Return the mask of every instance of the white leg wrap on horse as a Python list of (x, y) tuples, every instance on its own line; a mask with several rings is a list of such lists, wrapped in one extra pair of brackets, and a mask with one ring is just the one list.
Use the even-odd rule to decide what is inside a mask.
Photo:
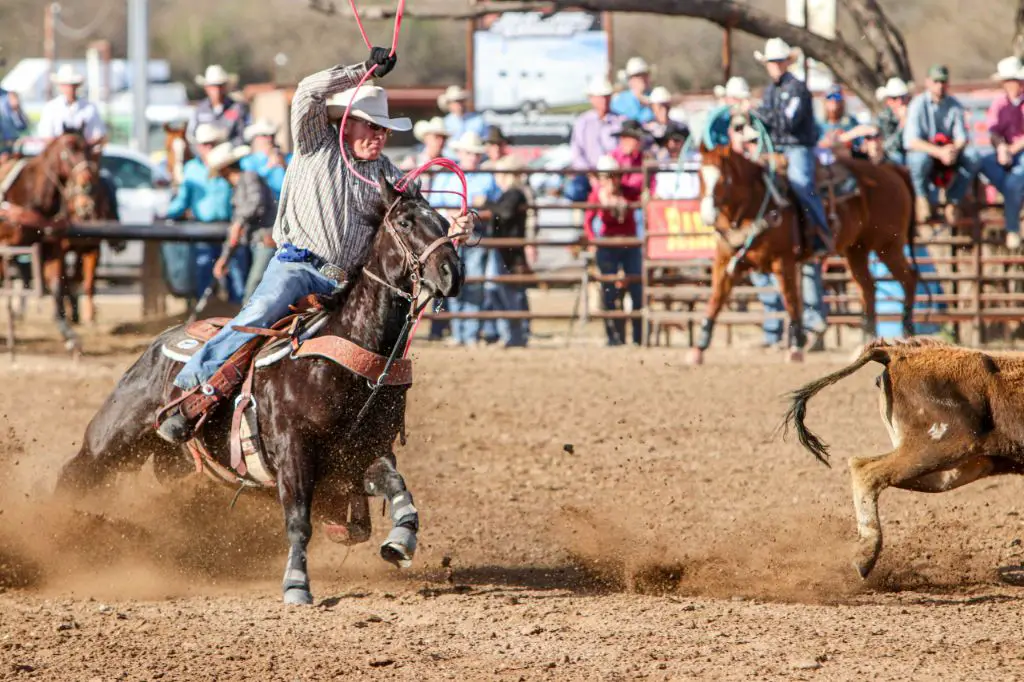
[(412, 527), (414, 531), (418, 529), (418, 511), (414, 505), (411, 493), (406, 490), (397, 494), (390, 499), (391, 511), (391, 518), (394, 525), (408, 525)]
[(400, 568), (407, 568), (411, 565), (415, 552), (417, 544), (416, 532), (406, 526), (395, 526), (389, 533), (387, 538), (381, 547), (381, 557)]

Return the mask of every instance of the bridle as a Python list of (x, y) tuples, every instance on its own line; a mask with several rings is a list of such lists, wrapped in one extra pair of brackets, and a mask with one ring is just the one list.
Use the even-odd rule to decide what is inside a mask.
[(91, 182), (79, 184), (74, 181), (76, 176), (82, 169), (89, 170), (91, 176), (98, 175), (98, 169), (88, 157), (87, 152), (83, 159), (67, 169), (71, 156), (67, 148), (60, 151), (61, 171), (68, 169), (63, 174), (67, 180), (61, 182), (59, 175), (55, 175), (47, 166), (43, 165), (43, 171), (48, 180), (56, 187), (62, 198), (61, 208), (57, 215), (67, 217), (72, 200), (84, 196), (89, 200), (90, 208), (86, 210), (75, 209), (75, 214), (80, 218), (85, 218), (95, 210), (95, 201), (93, 197), (93, 186)]

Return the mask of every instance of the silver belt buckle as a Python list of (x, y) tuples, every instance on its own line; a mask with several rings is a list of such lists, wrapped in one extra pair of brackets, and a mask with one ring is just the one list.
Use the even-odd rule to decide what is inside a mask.
[(330, 263), (326, 263), (319, 268), (319, 272), (326, 277), (340, 283), (345, 282), (345, 271), (337, 265)]

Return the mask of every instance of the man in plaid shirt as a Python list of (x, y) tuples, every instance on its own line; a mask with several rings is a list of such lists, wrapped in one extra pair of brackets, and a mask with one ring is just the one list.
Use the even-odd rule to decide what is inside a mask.
[[(355, 87), (369, 69), (375, 65), (374, 78), (383, 77), (395, 67), (396, 59), (386, 48), (374, 47), (367, 62), (350, 66), (336, 66), (305, 78), (298, 86), (292, 102), (291, 123), (295, 149), (282, 190), (272, 239), (280, 246), (254, 293), (236, 317), (187, 362), (173, 382), (180, 391), (198, 390), (164, 415), (156, 430), (167, 442), (182, 443), (193, 437), (193, 425), (185, 413), (189, 401), (214, 404), (225, 397), (208, 383), (222, 365), (254, 335), (235, 331), (232, 327), (267, 327), (288, 313), (290, 304), (309, 294), (327, 295), (342, 286), (349, 274), (357, 272), (368, 255), (382, 210), (379, 188), (356, 177), (343, 162), (338, 131), (333, 125), (351, 102), (351, 111), (341, 134), (352, 162), (365, 177), (376, 178), (381, 172), (393, 183), (403, 174), (382, 152), (390, 130), (408, 131), (412, 125), (408, 118), (389, 118), (385, 91), (373, 86)], [(470, 227), (469, 215), (452, 223), (452, 232)]]

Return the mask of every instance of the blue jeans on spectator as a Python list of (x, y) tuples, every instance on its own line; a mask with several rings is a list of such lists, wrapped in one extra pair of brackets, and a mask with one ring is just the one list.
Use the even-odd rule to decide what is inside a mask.
[(982, 158), (980, 164), (980, 170), (994, 187), (1003, 195), (1004, 203), (1005, 227), (1007, 232), (1020, 233), (1020, 214), (1024, 197), (1024, 151), (1013, 156), (1011, 167), (1006, 168), (999, 164), (994, 152)]
[(827, 219), (821, 199), (818, 194), (815, 182), (815, 175), (817, 160), (814, 149), (807, 147), (794, 147), (783, 148), (784, 154), (787, 160), (787, 177), (793, 190), (811, 221), (825, 230), (826, 234), (831, 235), (831, 228)]
[(228, 323), (185, 364), (175, 379), (174, 385), (182, 389), (189, 389), (208, 381), (219, 368), (238, 350), (255, 335), (235, 331), (232, 326), (268, 327), (288, 313), (290, 304), (309, 294), (328, 295), (340, 284), (324, 276), (309, 262), (285, 262), (276, 257), (269, 264), (263, 277), (250, 299), (236, 316)]
[[(946, 199), (949, 204), (959, 204), (968, 190), (970, 183), (979, 169), (980, 161), (977, 152), (971, 147), (967, 147), (961, 152), (957, 165), (956, 172), (950, 186), (946, 188)], [(932, 174), (935, 160), (929, 154), (919, 151), (907, 151), (907, 164), (910, 172), (915, 195), (927, 197), (933, 202), (934, 190)]]
[(585, 202), (591, 190), (590, 183), (586, 175), (581, 174), (573, 176), (566, 181), (563, 193), (566, 198), (573, 202)]
[[(484, 283), (464, 283), (458, 296), (446, 299), (448, 311), (455, 313), (477, 313), (481, 311), (484, 303)], [(460, 246), (459, 251), (463, 264), (465, 277), (484, 277), (486, 270), (487, 248)], [(451, 324), (452, 339), (460, 345), (472, 345), (478, 342), (481, 329), (480, 319), (452, 319)]]
[[(230, 260), (225, 282), (229, 300), (235, 303), (241, 303), (244, 298), (251, 257), (248, 249), (237, 249)], [(222, 244), (197, 243), (194, 248), (196, 297), (200, 297), (213, 280), (213, 270), (214, 264), (222, 252)]]
[[(641, 274), (643, 261), (642, 250), (638, 248), (620, 248), (598, 247), (596, 251), (596, 261), (599, 271), (604, 275), (618, 274), (620, 267), (626, 276)], [(625, 343), (625, 319), (612, 320), (605, 319), (605, 328), (609, 345), (619, 345)], [(613, 282), (602, 282), (601, 286), (604, 311), (612, 311), (618, 309), (620, 291)], [(627, 288), (634, 311), (639, 311), (643, 305), (641, 281), (628, 283)], [(642, 340), (642, 320), (635, 318), (632, 322), (632, 340), (634, 344), (640, 344)]]
[[(824, 289), (820, 263), (806, 263), (801, 266), (801, 289), (803, 308), (802, 319), (804, 330), (819, 333), (824, 332), (827, 326), (827, 307), (824, 302)], [(772, 287), (774, 291), (767, 293), (759, 293), (758, 297), (766, 312), (785, 313), (785, 308), (775, 275), (758, 272), (750, 272), (751, 283), (756, 287)], [(785, 320), (781, 319), (766, 319), (763, 325), (764, 344), (775, 345), (782, 341)]]
[[(485, 311), (529, 311), (525, 287), (521, 285), (488, 282), (485, 288)], [(496, 333), (506, 347), (526, 346), (528, 337), (527, 319), (509, 319), (501, 318), (496, 321)], [(486, 272), (488, 277), (510, 274), (498, 250), (493, 248), (489, 253), (486, 266)]]
[(276, 247), (267, 246), (262, 243), (251, 243), (250, 248), (251, 264), (246, 281), (243, 300), (243, 304), (249, 300), (259, 284), (265, 272), (276, 252)]

